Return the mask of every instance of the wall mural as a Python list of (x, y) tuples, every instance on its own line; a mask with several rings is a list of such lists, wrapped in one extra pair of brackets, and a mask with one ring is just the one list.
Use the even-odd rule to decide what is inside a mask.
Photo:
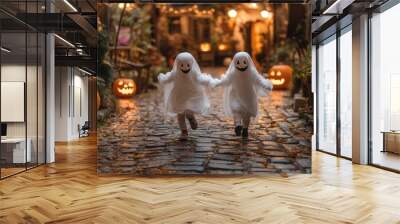
[(229, 4), (147, 4), (125, 3), (98, 3), (99, 56), (98, 89), (98, 174), (124, 174), (136, 176), (159, 175), (251, 175), (311, 173), (311, 138), (313, 131), (313, 102), (311, 90), (311, 79), (310, 10), (307, 4), (287, 4), (251, 3)]

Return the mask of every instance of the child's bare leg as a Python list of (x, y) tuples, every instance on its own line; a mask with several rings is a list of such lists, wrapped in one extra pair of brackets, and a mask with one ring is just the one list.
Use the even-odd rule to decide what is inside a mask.
[(236, 136), (240, 136), (242, 131), (242, 117), (240, 113), (234, 112), (233, 115), (235, 128), (235, 132)]
[(198, 125), (198, 124), (196, 120), (193, 112), (189, 110), (186, 110), (185, 113), (185, 115), (189, 122), (191, 127), (192, 130), (193, 128), (193, 130), (197, 129)]
[(244, 114), (243, 116), (242, 114), (243, 120), (243, 127), (242, 136), (243, 138), (247, 138), (248, 136), (248, 129), (250, 122), (250, 115), (248, 114)]
[(181, 132), (181, 139), (183, 139), (187, 138), (188, 134), (185, 118), (185, 113), (179, 113), (177, 116), (178, 124), (180, 128)]

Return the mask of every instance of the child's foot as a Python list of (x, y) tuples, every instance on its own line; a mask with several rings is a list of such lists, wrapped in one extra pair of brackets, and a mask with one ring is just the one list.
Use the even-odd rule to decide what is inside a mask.
[(235, 128), (235, 132), (236, 136), (240, 136), (242, 133), (242, 126), (236, 126)]
[(196, 130), (198, 126), (198, 124), (195, 118), (193, 117), (192, 117), (188, 118), (188, 119), (192, 130)]
[(180, 140), (184, 141), (188, 139), (188, 131), (186, 130), (182, 130), (181, 133)]
[(242, 134), (242, 138), (248, 138), (248, 128), (243, 128)]

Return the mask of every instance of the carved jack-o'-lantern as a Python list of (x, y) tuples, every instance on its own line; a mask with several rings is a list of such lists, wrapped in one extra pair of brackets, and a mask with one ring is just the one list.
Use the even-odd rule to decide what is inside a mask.
[(275, 65), (270, 69), (268, 79), (272, 82), (273, 86), (274, 89), (279, 90), (285, 90), (289, 88), (291, 84), (292, 76), (293, 71), (291, 67), (287, 65)]
[(133, 79), (119, 78), (114, 81), (113, 86), (114, 95), (121, 98), (125, 98), (133, 96), (136, 92), (136, 85)]

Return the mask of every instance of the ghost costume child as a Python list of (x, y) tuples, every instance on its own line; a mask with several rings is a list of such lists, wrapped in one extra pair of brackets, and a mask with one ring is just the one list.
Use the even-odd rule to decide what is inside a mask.
[(197, 121), (195, 120), (194, 113), (203, 114), (207, 113), (210, 106), (209, 100), (206, 94), (205, 87), (215, 85), (216, 80), (213, 79), (210, 75), (202, 73), (198, 64), (195, 59), (190, 53), (185, 52), (177, 55), (173, 67), (172, 71), (165, 74), (159, 74), (158, 79), (164, 90), (164, 102), (166, 113), (171, 116), (177, 115), (177, 119), (182, 133), (181, 137), (182, 139), (187, 138), (188, 134), (185, 120), (185, 116), (189, 121), (190, 125), (192, 129), (197, 129)]
[(216, 85), (224, 86), (225, 89), (224, 94), (224, 111), (229, 116), (233, 116), (235, 124), (235, 132), (237, 136), (248, 137), (248, 129), (251, 117), (256, 117), (258, 113), (258, 95), (263, 96), (272, 90), (272, 83), (260, 75), (256, 69), (255, 65), (248, 53), (244, 52), (238, 52), (234, 57), (228, 69), (220, 81)]

